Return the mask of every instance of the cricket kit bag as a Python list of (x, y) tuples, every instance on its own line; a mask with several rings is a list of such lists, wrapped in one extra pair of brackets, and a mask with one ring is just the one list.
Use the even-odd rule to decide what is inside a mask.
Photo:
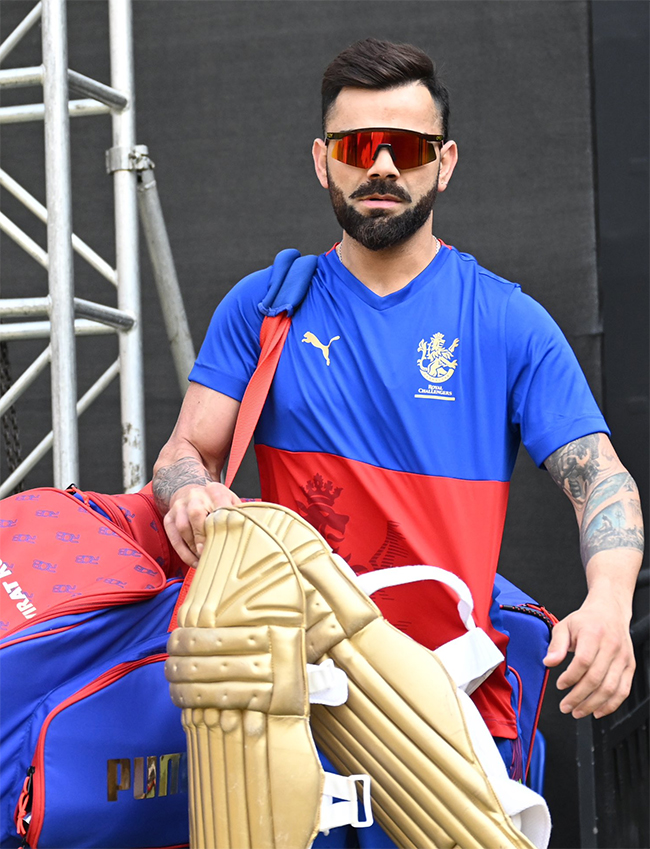
[(0, 506), (0, 717), (0, 846), (5, 847), (164, 847), (188, 845), (188, 812), (186, 750), (179, 712), (170, 701), (163, 670), (168, 630), (182, 584), (182, 576), (167, 578), (179, 566), (170, 552), (163, 527), (147, 495), (104, 496), (45, 488), (31, 491), (3, 500)]
[[(186, 743), (178, 710), (170, 701), (163, 673), (169, 626), (182, 589), (181, 577), (167, 578), (176, 568), (165, 537), (160, 535), (155, 513), (148, 522), (139, 521), (138, 512), (149, 517), (150, 503), (139, 493), (134, 496), (100, 496), (42, 488), (4, 500), (0, 510), (1, 573), (0, 708), (2, 719), (0, 739), (0, 845), (10, 847), (155, 847), (188, 845), (188, 773)], [(510, 585), (502, 599), (510, 604), (512, 616), (539, 624), (541, 620), (515, 608), (535, 604)], [(523, 680), (521, 704), (533, 703), (540, 684), (528, 685), (531, 674), (524, 665), (516, 673)], [(387, 837), (375, 825), (362, 832), (361, 845), (376, 846)], [(320, 834), (317, 846), (342, 845), (339, 828), (327, 836)], [(522, 729), (528, 729), (527, 715), (538, 719), (536, 709), (521, 713)], [(152, 534), (143, 549), (135, 537), (143, 540), (143, 527)], [(528, 636), (520, 641), (528, 656), (531, 642)], [(545, 652), (543, 640), (538, 647), (540, 657)], [(523, 732), (530, 740), (533, 729)]]
[(498, 573), (495, 579), (491, 617), (493, 625), (499, 630), (506, 633), (509, 639), (506, 654), (507, 678), (513, 690), (512, 700), (518, 723), (518, 737), (512, 748), (514, 762), (508, 770), (512, 776), (524, 781), (539, 794), (543, 795), (544, 781), (545, 741), (538, 728), (541, 709), (550, 671), (543, 663), (550, 641), (553, 627), (558, 621), (556, 617), (531, 597)]

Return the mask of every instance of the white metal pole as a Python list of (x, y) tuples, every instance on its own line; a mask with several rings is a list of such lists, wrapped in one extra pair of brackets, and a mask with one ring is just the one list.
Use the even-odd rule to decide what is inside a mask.
[[(53, 434), (51, 431), (32, 451), (28, 456), (7, 478), (0, 486), (0, 498), (6, 497), (13, 489), (51, 448), (53, 443)], [(119, 372), (119, 362), (115, 361), (100, 377), (82, 397), (76, 405), (76, 415), (80, 416), (107, 387)]]
[(141, 170), (138, 185), (138, 195), (142, 224), (148, 246), (168, 337), (177, 374), (181, 395), (185, 394), (188, 384), (188, 376), (195, 361), (195, 353), (167, 233), (153, 168)]
[[(0, 167), (0, 187), (9, 191), (34, 214), (43, 222), (47, 224), (47, 209), (34, 197), (4, 171)], [(106, 279), (116, 287), (118, 282), (115, 270), (77, 236), (73, 232), (72, 237), (73, 249)]]
[(15, 47), (37, 22), (41, 16), (42, 10), (42, 4), (40, 1), (28, 14), (9, 36), (5, 40), (0, 46), (0, 62), (2, 62), (11, 51)]
[(80, 482), (78, 472), (78, 438), (76, 404), (77, 389), (73, 299), (74, 295), (73, 269), (70, 140), (68, 110), (68, 62), (66, 8), (64, 0), (44, 0), (42, 12), (43, 86), (45, 110), (44, 121), (46, 180), (46, 200), (48, 212), (47, 242), (48, 246), (52, 359), (51, 377), (52, 401), (54, 485), (61, 488)]
[[(0, 124), (33, 122), (44, 120), (45, 105), (41, 103), (30, 104), (5, 107), (0, 107)], [(68, 105), (69, 118), (93, 115), (108, 114), (111, 108), (93, 99), (71, 100)]]
[[(143, 360), (141, 321), (137, 321), (132, 329), (119, 335), (122, 436), (123, 484), (126, 492), (138, 489), (146, 483), (146, 471)], [(136, 172), (126, 166), (113, 172), (115, 205), (117, 274), (118, 278), (118, 308), (137, 317), (141, 316), (138, 241), (138, 226)], [(131, 0), (109, 0), (111, 85), (128, 97), (128, 105), (123, 110), (112, 114), (113, 146), (128, 152), (135, 147), (135, 113)]]

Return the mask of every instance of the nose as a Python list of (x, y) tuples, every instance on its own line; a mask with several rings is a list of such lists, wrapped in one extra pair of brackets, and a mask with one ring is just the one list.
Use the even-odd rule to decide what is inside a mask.
[(395, 179), (400, 176), (400, 171), (396, 166), (390, 151), (389, 147), (379, 147), (373, 163), (367, 171), (368, 178), (372, 178)]

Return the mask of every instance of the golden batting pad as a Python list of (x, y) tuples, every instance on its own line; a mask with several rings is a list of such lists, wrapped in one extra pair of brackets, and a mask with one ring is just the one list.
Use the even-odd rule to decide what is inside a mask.
[(238, 509), (268, 529), (285, 547), (302, 577), (306, 597), (307, 661), (316, 664), (329, 656), (349, 677), (349, 697), (347, 703), (338, 707), (312, 706), (312, 731), (319, 746), (341, 773), (369, 773), (374, 815), (396, 844), (404, 849), (455, 849), (533, 849), (532, 843), (516, 829), (502, 807), (474, 751), (457, 694), (456, 686), (434, 654), (387, 623), (374, 603), (357, 587), (351, 574), (333, 558), (330, 547), (308, 523), (287, 508), (261, 503), (249, 503)]
[(166, 672), (173, 702), (181, 708), (188, 744), (190, 807), (190, 845), (195, 849), (300, 849), (310, 846), (317, 833), (324, 776), (310, 732), (305, 646), (305, 598), (300, 577), (282, 545), (244, 512), (224, 508), (207, 517), (205, 548), (185, 602), (179, 610), (178, 627), (169, 638)]

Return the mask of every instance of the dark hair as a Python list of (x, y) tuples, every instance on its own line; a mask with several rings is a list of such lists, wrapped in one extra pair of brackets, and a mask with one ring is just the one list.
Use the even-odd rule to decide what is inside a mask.
[(414, 82), (421, 82), (429, 91), (439, 111), (442, 122), (442, 131), (446, 141), (448, 134), (449, 110), (449, 91), (437, 75), (434, 64), (428, 55), (418, 48), (409, 44), (400, 44), (368, 38), (356, 42), (345, 49), (330, 63), (324, 72), (321, 91), (322, 97), (322, 118), (324, 131), (326, 118), (342, 88), (346, 86), (379, 90), (386, 90)]

